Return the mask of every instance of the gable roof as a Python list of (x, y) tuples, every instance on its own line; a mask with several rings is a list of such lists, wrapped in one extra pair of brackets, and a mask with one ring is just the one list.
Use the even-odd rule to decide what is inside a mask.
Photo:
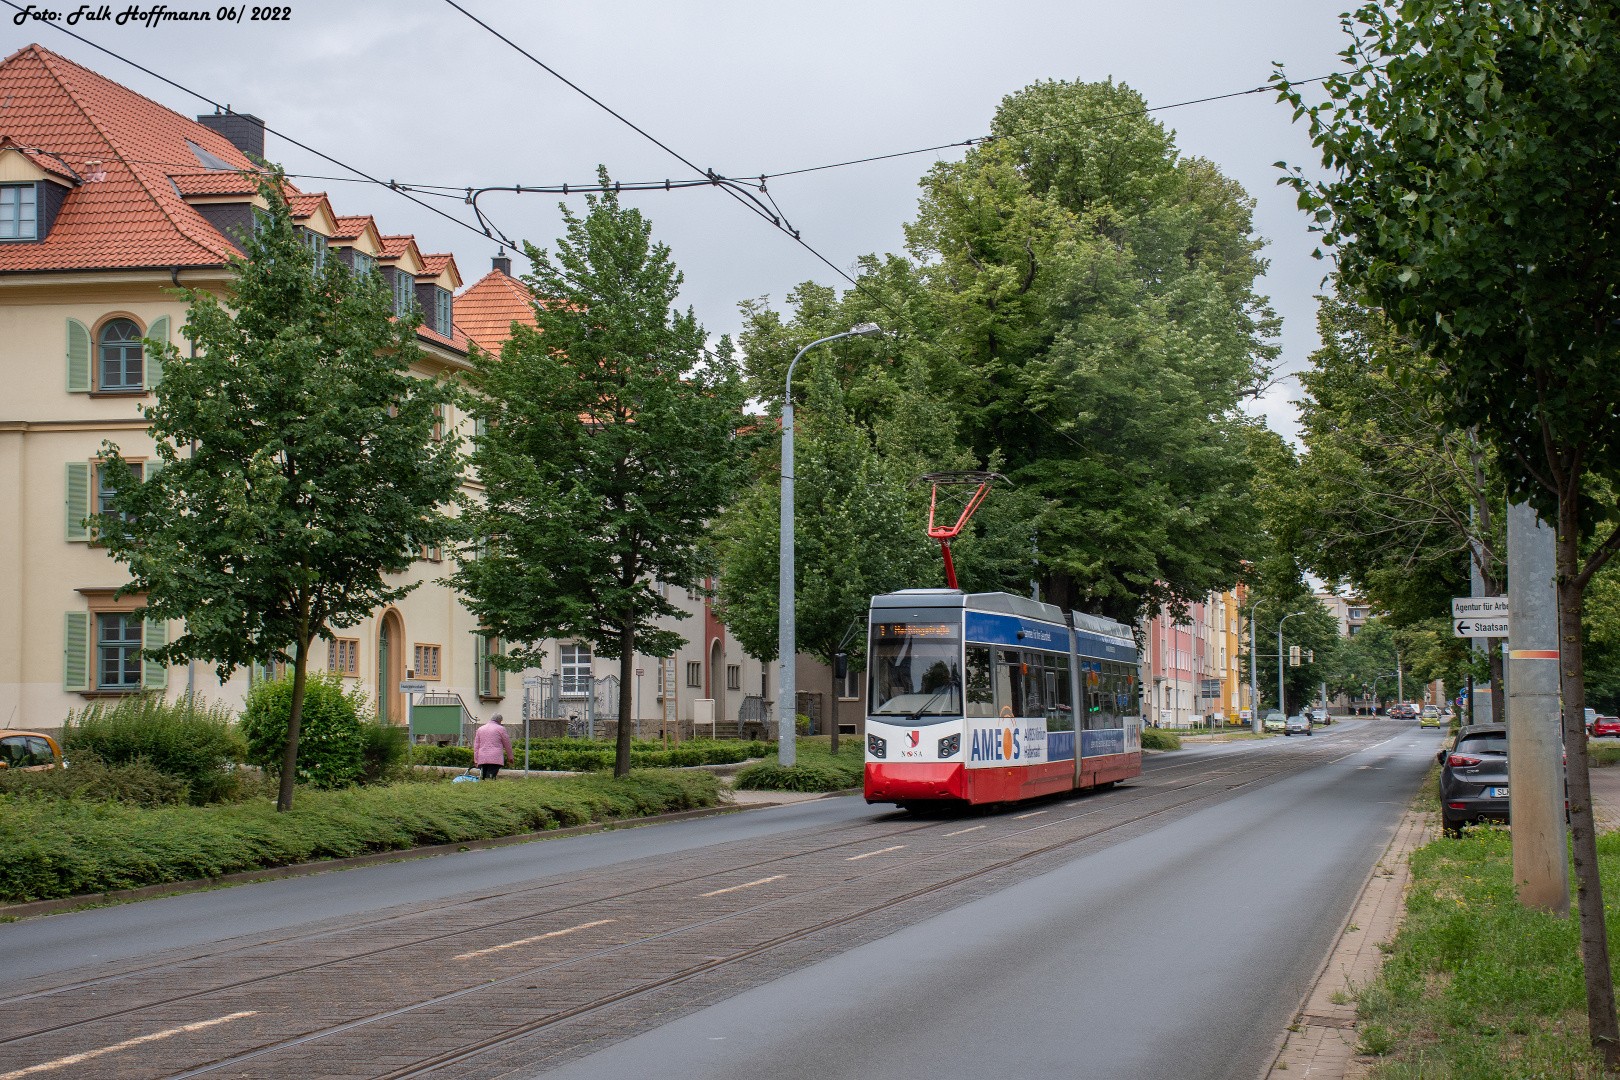
[(511, 324), (515, 321), (534, 326), (533, 295), (524, 283), (498, 270), (493, 270), (455, 298), (453, 312), (454, 327), (487, 352), (498, 354), (511, 335)]
[(0, 100), (8, 103), (0, 118), (0, 133), (23, 145), (61, 156), (75, 169), (85, 161), (100, 160), (105, 179), (81, 184), (67, 197), (48, 236), (42, 242), (0, 245), (0, 272), (11, 271), (222, 265), (236, 249), (184, 200), (168, 174), (206, 172), (187, 141), (236, 169), (252, 170), (256, 167), (223, 136), (124, 87), (39, 46), (30, 44), (0, 61)]

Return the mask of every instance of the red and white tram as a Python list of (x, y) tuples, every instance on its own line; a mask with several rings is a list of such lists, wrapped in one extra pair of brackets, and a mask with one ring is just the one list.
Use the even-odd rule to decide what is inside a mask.
[(913, 589), (873, 597), (869, 614), (865, 786), (866, 801), (907, 805), (1000, 803), (1109, 784), (1141, 773), (1140, 678), (1134, 636), (1127, 625), (1005, 593), (966, 594), (956, 589)]

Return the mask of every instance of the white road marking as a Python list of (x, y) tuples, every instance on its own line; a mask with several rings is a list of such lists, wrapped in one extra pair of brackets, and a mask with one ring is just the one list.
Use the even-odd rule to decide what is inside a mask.
[(1021, 819), (1035, 816), (1049, 812), (1045, 810), (1041, 810), (1021, 815), (1017, 815), (1015, 819)]
[(530, 937), (479, 950), (457, 955), (452, 959), (460, 960), (484, 955), (554, 937), (565, 935), (584, 929), (616, 921), (611, 919), (603, 919), (564, 929)]
[(847, 858), (846, 861), (854, 861), (875, 855), (902, 849), (908, 845), (897, 845), (891, 847), (875, 850), (851, 857)]
[(986, 828), (986, 825), (980, 825), (950, 833), (945, 835), (948, 837), (952, 837), (977, 830)]
[(168, 1038), (178, 1034), (189, 1033), (257, 1014), (256, 1010), (235, 1013), (209, 1020), (196, 1022), (138, 1037), (93, 1050), (79, 1053), (5, 1073), (0, 1075), (0, 1080), (16, 1080), (29, 1075), (78, 1064), (103, 1055), (135, 1046)]
[(715, 896), (750, 887), (771, 882), (785, 878), (785, 873), (732, 887), (715, 890), (704, 894), (700, 894), (700, 898), (705, 898)]

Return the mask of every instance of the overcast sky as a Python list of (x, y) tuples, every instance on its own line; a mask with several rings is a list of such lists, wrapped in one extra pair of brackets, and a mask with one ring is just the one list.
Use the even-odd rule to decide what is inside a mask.
[[(469, 10), (697, 165), (747, 177), (983, 135), (1001, 97), (1040, 79), (1124, 80), (1157, 106), (1260, 86), (1277, 60), (1299, 79), (1336, 70), (1343, 0), (1157, 0), (1026, 3), (820, 2), (795, 5), (721, 2), (512, 3), (507, 0), (461, 0)], [(447, 185), (590, 182), (600, 162), (619, 180), (681, 179), (686, 168), (440, 0), (293, 4), (288, 22), (75, 27), (92, 41), (378, 177)], [(1315, 245), (1272, 163), (1315, 163), (1306, 133), (1268, 93), (1162, 111), (1183, 153), (1210, 158), (1258, 199), (1257, 228), (1270, 242), (1271, 271), (1261, 285), (1285, 320), (1283, 369), (1298, 369), (1316, 343), (1313, 312), (1324, 265), (1309, 256)], [(737, 331), (737, 301), (768, 294), (775, 302), (801, 280), (843, 285), (830, 269), (716, 190), (697, 189), (624, 197), (645, 210), (686, 276), (685, 297), (712, 334)], [(937, 156), (928, 154), (773, 181), (770, 190), (806, 240), (843, 269), (863, 253), (899, 251), (919, 193), (915, 183)], [(373, 213), (384, 232), (412, 232), (424, 252), (452, 250), (469, 284), (488, 270), (496, 245), (374, 185), (300, 179), (304, 190), (327, 190), (338, 213)], [(33, 40), (186, 114), (212, 110), (201, 102), (41, 23), (18, 29), (6, 18), (4, 53)], [(555, 196), (494, 194), (479, 200), (505, 234), (548, 246), (560, 230)], [(271, 135), (265, 152), (292, 172), (343, 175), (328, 163)], [(1259, 404), (1274, 428), (1291, 437), (1297, 383), (1286, 382)], [(472, 218), (459, 200), (433, 200), (451, 213)], [(46, 0), (67, 13), (79, 4)]]

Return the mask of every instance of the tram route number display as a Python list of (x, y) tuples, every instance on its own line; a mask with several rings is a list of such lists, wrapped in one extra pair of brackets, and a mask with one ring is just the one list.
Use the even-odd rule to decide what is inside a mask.
[(876, 625), (877, 639), (918, 638), (948, 639), (956, 637), (957, 629), (954, 623), (916, 623), (881, 623)]

